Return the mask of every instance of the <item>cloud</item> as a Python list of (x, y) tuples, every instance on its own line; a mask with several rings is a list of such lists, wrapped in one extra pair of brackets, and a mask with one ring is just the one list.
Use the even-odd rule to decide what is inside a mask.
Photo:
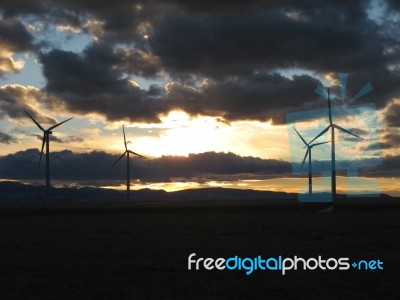
[(15, 60), (13, 57), (14, 53), (21, 52), (33, 49), (33, 38), (32, 36), (21, 22), (13, 19), (4, 18), (0, 20), (0, 77), (3, 73), (10, 72), (19, 72), (23, 67), (25, 63), (21, 60)]
[[(149, 122), (159, 122), (158, 115), (169, 111), (160, 97), (160, 89), (150, 88), (146, 91), (132, 85), (124, 75), (128, 64), (126, 57), (133, 54), (124, 53), (125, 56), (120, 56), (109, 46), (102, 44), (93, 44), (84, 50), (83, 55), (60, 50), (53, 50), (40, 56), (44, 74), (47, 79), (45, 90), (48, 94), (53, 95), (62, 102), (69, 111), (85, 114), (95, 112), (105, 115), (109, 120), (118, 120), (125, 119)], [(133, 65), (132, 59), (129, 63)], [(139, 72), (146, 72), (146, 69)]]
[(1, 40), (0, 38), (2, 48), (6, 48), (7, 50), (20, 52), (32, 49), (33, 45), (33, 37), (21, 22), (17, 20), (13, 19), (4, 19), (4, 18), (0, 20), (0, 34)]
[(0, 72), (8, 72), (12, 71), (13, 72), (17, 72), (23, 68), (24, 64), (25, 63), (21, 60), (19, 60), (15, 61), (12, 56), (12, 53), (2, 50), (0, 53)]
[[(299, 10), (300, 14), (304, 15), (304, 19), (298, 20), (288, 17), (284, 9), (263, 11), (251, 13), (239, 13), (232, 16), (228, 14), (201, 15), (177, 14), (163, 19), (154, 30), (150, 43), (151, 47), (155, 54), (159, 56), (164, 64), (172, 70), (188, 72), (192, 72), (214, 76), (219, 75), (248, 73), (256, 68), (265, 68), (269, 69), (297, 67), (322, 71), (351, 71), (365, 68), (364, 62), (368, 60), (373, 65), (379, 64), (383, 57), (382, 42), (373, 23), (364, 18), (355, 18), (351, 12), (344, 9), (335, 9), (317, 5), (314, 9), (310, 8)], [(372, 43), (364, 43), (366, 39)], [(351, 25), (347, 20), (352, 19)], [(330, 14), (330, 18), (325, 17)]]
[(368, 150), (380, 150), (378, 149), (387, 150), (391, 150), (392, 152), (391, 151), (392, 154), (397, 152), (400, 142), (400, 138), (399, 134), (396, 129), (385, 129), (387, 130), (383, 130), (383, 134), (381, 134), (381, 141), (369, 145)]
[[(131, 158), (132, 180), (139, 179), (143, 182), (162, 182), (187, 181), (206, 182), (212, 180), (221, 181), (266, 179), (299, 176), (292, 173), (292, 164), (286, 161), (273, 159), (265, 159), (241, 156), (231, 153), (206, 152), (198, 154), (191, 154), (187, 157), (181, 156), (163, 156), (159, 158), (151, 159)], [(115, 181), (124, 180), (126, 175), (126, 165), (123, 159), (110, 170), (111, 166), (121, 154), (116, 155), (100, 151), (96, 151), (85, 153), (76, 153), (66, 150), (59, 152), (51, 152), (50, 159), (53, 180), (84, 181)], [(44, 169), (38, 167), (39, 155), (39, 149), (30, 149), (0, 157), (0, 178), (23, 180), (30, 180), (43, 179)], [(399, 168), (400, 156), (387, 156), (382, 159), (382, 164), (378, 165), (379, 159), (360, 159), (353, 161), (337, 161), (337, 168), (340, 174), (346, 174), (342, 171), (351, 168), (357, 168), (359, 176), (376, 177), (400, 177)], [(330, 161), (314, 161), (313, 165), (316, 169), (330, 171)], [(300, 163), (295, 165), (299, 167)]]
[[(166, 16), (155, 26), (149, 42), (152, 50), (159, 58), (164, 69), (171, 74), (180, 78), (186, 77), (190, 74), (211, 78), (216, 81), (221, 81), (232, 76), (243, 80), (257, 72), (280, 72), (276, 70), (298, 68), (312, 71), (316, 74), (346, 72), (351, 74), (351, 80), (347, 87), (349, 97), (354, 96), (367, 82), (372, 81), (374, 88), (373, 92), (359, 100), (360, 102), (374, 101), (380, 109), (393, 97), (398, 95), (397, 83), (399, 79), (399, 72), (391, 71), (388, 66), (397, 62), (400, 56), (392, 50), (398, 43), (386, 36), (385, 27), (380, 27), (372, 20), (367, 17), (364, 2), (359, 1), (347, 6), (335, 0), (320, 6), (305, 0), (304, 4), (292, 3), (271, 9), (256, 11), (252, 9), (232, 14), (217, 12), (202, 14), (177, 13)], [(291, 18), (289, 13), (296, 13), (300, 18)]]
[(44, 116), (40, 113), (38, 108), (41, 102), (44, 102), (45, 95), (39, 89), (32, 86), (25, 86), (14, 84), (10, 85), (5, 85), (0, 87), (0, 119), (5, 117), (7, 115), (12, 118), (17, 119), (26, 119), (27, 117), (25, 110), (29, 112), (39, 123), (56, 124), (56, 122), (54, 119)]
[(388, 0), (387, 3), (389, 7), (389, 9), (399, 10), (400, 12), (400, 3), (398, 1), (394, 0)]
[(386, 134), (385, 134), (383, 139), (384, 139), (383, 143), (382, 144), (382, 148), (387, 149), (398, 149), (398, 148), (400, 144), (400, 137), (398, 133), (399, 132), (390, 132)]
[(3, 12), (6, 17), (15, 17), (16, 15), (25, 14), (39, 14), (39, 15), (46, 12), (45, 6), (45, 2), (47, 1), (41, 1), (19, 0), (5, 0), (1, 2), (0, 8)]
[[(81, 54), (58, 50), (42, 53), (40, 58), (47, 81), (46, 91), (55, 95), (72, 111), (84, 113), (100, 112), (111, 120), (125, 119), (149, 122), (160, 122), (158, 116), (174, 109), (181, 109), (194, 115), (199, 114), (221, 116), (228, 121), (244, 119), (265, 120), (272, 119), (277, 125), (284, 121), (283, 114), (317, 99), (313, 92), (319, 80), (309, 75), (299, 75), (291, 80), (281, 74), (282, 69), (299, 68), (322, 74), (334, 72), (350, 72), (352, 76), (348, 86), (348, 95), (355, 95), (362, 86), (373, 78), (374, 90), (366, 101), (374, 98), (380, 108), (397, 93), (398, 75), (387, 68), (391, 58), (385, 50), (390, 42), (381, 32), (376, 23), (367, 17), (364, 3), (359, 1), (347, 6), (335, 1), (322, 5), (312, 5), (307, 0), (302, 4), (252, 1), (250, 6), (244, 13), (239, 2), (217, 4), (208, 2), (201, 5), (184, 3), (180, 1), (153, 2), (135, 7), (123, 1), (116, 6), (112, 13), (107, 11), (108, 4), (101, 1), (97, 7), (85, 1), (81, 4), (60, 2), (64, 6), (71, 9), (78, 6), (95, 16), (90, 21), (101, 25), (102, 34), (98, 42), (90, 45)], [(162, 86), (145, 90), (132, 86), (126, 76), (156, 77), (163, 73), (174, 78), (170, 94), (164, 94)], [(197, 80), (208, 79), (208, 85), (199, 87)], [(128, 47), (110, 46), (114, 43), (128, 44)], [(145, 33), (149, 41), (142, 41)]]
[(272, 120), (274, 124), (280, 124), (285, 123), (286, 113), (296, 109), (302, 111), (302, 106), (307, 103), (316, 102), (319, 97), (313, 92), (315, 87), (320, 82), (307, 75), (293, 76), (293, 79), (286, 78), (277, 73), (272, 74), (266, 73), (257, 73), (235, 79), (227, 79), (216, 82), (211, 82), (205, 85), (202, 91), (202, 102), (201, 100), (202, 111), (206, 114), (221, 116), (226, 120), (230, 121), (239, 120), (256, 120), (263, 121)]
[[(69, 136), (61, 138), (58, 137), (53, 134), (49, 136), (49, 138), (51, 142), (54, 142), (62, 144), (68, 144), (73, 142), (77, 142), (81, 143), (85, 141), (83, 138), (74, 136)], [(43, 139), (43, 135), (35, 134), (31, 134), (29, 135), (35, 137), (39, 140), (42, 141)]]
[(384, 119), (389, 126), (394, 127), (400, 127), (400, 117), (399, 119), (400, 111), (400, 103), (392, 102), (387, 106), (385, 113), (385, 119)]
[[(263, 159), (252, 157), (243, 157), (230, 153), (223, 153), (207, 152), (200, 154), (192, 154), (188, 157), (176, 156), (164, 156), (160, 158), (150, 159), (131, 158), (131, 166), (134, 171), (132, 179), (138, 178), (145, 182), (198, 180), (200, 181), (220, 179), (227, 180), (250, 178), (274, 178), (291, 173), (291, 167), (289, 163), (284, 161), (271, 159)], [(126, 164), (120, 162), (111, 169), (109, 168), (119, 156), (97, 151), (86, 153), (74, 153), (70, 151), (61, 151), (50, 154), (52, 174), (52, 179), (69, 180), (124, 180)], [(0, 158), (0, 163), (2, 167), (0, 171), (0, 178), (19, 179), (41, 179), (43, 171), (38, 168), (39, 150), (35, 149), (29, 149), (12, 154)]]
[(371, 177), (380, 177), (391, 178), (400, 177), (400, 171), (398, 167), (400, 163), (400, 155), (388, 155), (382, 159), (382, 164), (378, 166), (369, 167), (361, 168), (359, 174), (361, 175), (365, 175)]
[[(190, 83), (175, 81), (168, 83), (164, 89), (158, 86), (151, 86), (146, 90), (140, 88), (136, 85), (132, 85), (128, 79), (123, 77), (124, 72), (131, 68), (124, 57), (112, 50), (109, 46), (101, 44), (93, 44), (84, 51), (83, 55), (65, 51), (55, 50), (41, 56), (41, 60), (47, 81), (45, 91), (56, 99), (61, 100), (68, 110), (79, 113), (89, 113), (93, 112), (103, 114), (110, 120), (128, 119), (132, 121), (153, 122), (159, 122), (159, 116), (173, 110), (182, 110), (193, 115), (206, 115), (223, 117), (226, 121), (251, 119), (264, 121), (272, 119), (276, 123), (284, 123), (285, 116), (282, 112), (282, 107), (292, 109), (301, 107), (307, 101), (312, 102), (319, 98), (313, 91), (320, 82), (307, 75), (295, 76), (291, 80), (276, 73), (255, 73), (245, 77), (233, 78), (228, 78), (218, 81), (207, 80), (200, 86)], [(143, 68), (140, 72), (146, 72)]]
[(101, 129), (99, 128), (85, 128), (85, 127), (80, 129), (81, 134), (87, 138), (94, 139), (98, 139), (101, 133)]
[[(203, 115), (221, 117), (226, 121), (245, 120), (273, 121), (274, 124), (285, 124), (285, 114), (292, 111), (297, 111), (321, 106), (318, 95), (313, 91), (321, 82), (309, 75), (295, 75), (290, 78), (283, 76), (277, 72), (259, 71), (243, 76), (228, 76), (221, 78), (204, 80), (200, 85), (196, 80), (183, 80), (179, 79), (169, 82), (164, 88), (154, 85), (145, 90), (136, 85), (124, 75), (134, 72), (138, 75), (155, 75), (158, 69), (155, 65), (150, 66), (146, 61), (138, 62), (135, 50), (116, 50), (104, 44), (92, 44), (80, 55), (69, 51), (53, 50), (40, 56), (47, 82), (45, 92), (53, 97), (57, 103), (52, 105), (57, 109), (63, 106), (70, 111), (78, 113), (100, 113), (112, 121), (124, 119), (132, 121), (149, 122), (160, 122), (159, 116), (174, 110), (182, 110), (192, 115)], [(334, 90), (340, 89), (336, 84)], [(155, 57), (155, 64), (159, 63)]]
[[(335, 0), (318, 3), (314, 1), (212, 1), (192, 2), (176, 0), (135, 3), (128, 1), (37, 1), (33, 5), (19, 0), (0, 4), (5, 15), (15, 18), (28, 15), (38, 21), (42, 19), (57, 28), (67, 28), (94, 35), (95, 41), (80, 53), (44, 48), (39, 56), (46, 82), (43, 92), (53, 98), (40, 99), (53, 108), (84, 114), (94, 112), (102, 114), (110, 120), (126, 120), (144, 122), (160, 122), (160, 116), (172, 110), (181, 109), (193, 115), (209, 115), (219, 117), (224, 121), (247, 120), (271, 120), (276, 124), (283, 124), (286, 112), (319, 105), (314, 90), (324, 76), (337, 72), (347, 72), (351, 75), (347, 88), (349, 97), (354, 96), (369, 80), (375, 89), (357, 102), (374, 101), (380, 109), (399, 94), (398, 85), (400, 74), (394, 67), (399, 62), (398, 33), (392, 30), (388, 20), (380, 25), (367, 14), (368, 1), (346, 2)], [(171, 78), (167, 87), (158, 85), (142, 88), (132, 84), (132, 76), (150, 79)], [(28, 36), (14, 42), (21, 49), (29, 48), (32, 43)], [(395, 8), (396, 4), (390, 0), (388, 7)], [(13, 20), (15, 28), (24, 26)]]
[(0, 143), (6, 144), (17, 143), (17, 140), (12, 136), (4, 132), (0, 131)]

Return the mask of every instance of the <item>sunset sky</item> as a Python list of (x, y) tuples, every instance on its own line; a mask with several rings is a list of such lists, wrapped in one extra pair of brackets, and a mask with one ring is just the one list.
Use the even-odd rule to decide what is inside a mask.
[[(45, 128), (71, 117), (70, 121), (55, 129), (50, 145), (53, 185), (63, 185), (123, 187), (125, 165), (121, 163), (109, 171), (109, 166), (124, 150), (121, 125), (125, 126), (130, 149), (150, 159), (132, 159), (132, 183), (136, 189), (145, 187), (170, 190), (215, 186), (296, 192), (305, 190), (307, 166), (299, 173), (305, 150), (293, 126), (309, 141), (328, 124), (327, 100), (315, 91), (318, 86), (330, 87), (335, 123), (363, 137), (360, 141), (340, 133), (337, 137), (339, 192), (345, 193), (347, 188), (359, 191), (380, 191), (394, 195), (400, 195), (399, 173), (400, 169), (399, 132), (400, 96), (400, 6), (398, 1), (239, 1), (84, 1), (5, 0), (0, 6), (0, 179), (40, 184), (44, 181), (44, 165), (38, 166), (42, 134), (23, 111), (29, 111)], [(330, 145), (326, 144), (312, 150), (316, 176), (329, 174)], [(322, 191), (329, 189), (329, 178), (316, 178), (315, 188)], [(373, 89), (352, 102), (353, 97), (369, 82)], [(356, 184), (345, 176), (350, 173), (362, 180)], [(347, 80), (343, 80), (340, 74), (348, 74)], [(330, 141), (326, 135), (318, 141)]]

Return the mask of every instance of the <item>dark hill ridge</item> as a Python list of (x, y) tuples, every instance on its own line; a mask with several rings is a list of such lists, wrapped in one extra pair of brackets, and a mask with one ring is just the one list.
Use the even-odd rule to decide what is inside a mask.
[[(167, 192), (163, 190), (159, 190), (143, 189), (135, 191), (131, 191), (131, 197), (132, 201), (177, 201), (210, 200), (257, 200), (280, 199), (297, 199), (297, 194), (291, 193), (264, 191), (223, 188), (204, 188), (200, 189), (190, 189), (173, 192)], [(51, 188), (51, 195), (52, 201), (85, 202), (100, 202), (121, 201), (125, 200), (126, 191), (122, 191), (110, 189), (86, 187), (81, 188), (73, 187), (67, 187), (63, 188)], [(45, 186), (38, 186), (28, 185), (16, 182), (5, 181), (0, 183), (0, 202), (22, 202), (39, 201), (44, 200)]]
[[(172, 192), (168, 192), (161, 190), (144, 189), (131, 191), (131, 203), (142, 202), (140, 203), (153, 202), (178, 201), (190, 202), (188, 201), (218, 201), (261, 200), (298, 200), (298, 193), (292, 193), (265, 191), (246, 189), (248, 190), (216, 187), (218, 188), (212, 188), (190, 189)], [(126, 198), (126, 191), (110, 189), (87, 187), (65, 187), (63, 188), (51, 188), (51, 197), (50, 202), (67, 203), (103, 203), (124, 202)], [(43, 203), (45, 192), (45, 187), (22, 184), (17, 182), (4, 181), (0, 183), (0, 204), (24, 204)], [(385, 199), (392, 198), (388, 195), (382, 193), (379, 199)], [(338, 195), (338, 199), (347, 199), (346, 195)], [(361, 196), (351, 199), (359, 199), (366, 198)]]

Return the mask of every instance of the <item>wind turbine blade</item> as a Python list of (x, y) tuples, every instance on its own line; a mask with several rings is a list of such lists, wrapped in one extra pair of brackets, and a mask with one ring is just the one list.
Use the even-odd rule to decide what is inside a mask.
[(368, 82), (349, 102), (350, 103), (351, 103), (357, 99), (370, 92), (374, 89), (373, 88), (371, 84), (371, 83)]
[(304, 139), (296, 129), (294, 126), (293, 128), (299, 136), (305, 145), (308, 146), (307, 142), (304, 140)]
[(124, 126), (123, 124), (123, 129), (124, 143), (126, 151), (128, 150), (127, 147), (126, 136), (125, 135)]
[[(329, 98), (327, 91), (328, 90), (326, 90), (320, 85), (319, 84), (314, 92), (324, 98), (327, 99)], [(330, 101), (335, 102), (336, 102), (335, 99), (330, 99)]]
[(315, 93), (319, 94), (321, 96), (326, 99), (327, 99), (327, 94), (325, 89), (320, 85), (318, 85), (315, 91)]
[(72, 117), (68, 119), (55, 125), (54, 125), (47, 129), (50, 130), (51, 130), (55, 128), (68, 121), (74, 118), (72, 118)]
[(346, 73), (339, 73), (340, 84), (341, 96), (341, 101), (344, 102), (346, 97), (345, 91), (346, 93), (347, 84), (348, 74)]
[(127, 151), (125, 151), (112, 165), (110, 168), (110, 169), (120, 161), (125, 155)]
[(331, 125), (332, 123), (332, 117), (331, 108), (330, 93), (329, 88), (327, 89), (328, 91), (328, 107), (329, 113), (328, 111), (329, 115), (329, 121)]
[(331, 126), (330, 124), (328, 127), (327, 127), (313, 139), (309, 144), (310, 144), (315, 140), (321, 136), (328, 131)]
[(134, 152), (130, 150), (128, 150), (126, 151), (137, 156), (147, 159), (147, 157), (141, 155)]
[(332, 126), (342, 131), (354, 136), (358, 138), (363, 139), (363, 138), (343, 128), (335, 124), (332, 125)]
[(43, 136), (41, 151), (40, 155), (39, 166), (41, 165), (41, 162), (44, 148), (46, 140), (45, 134), (46, 135), (45, 133)]
[(324, 144), (331, 142), (329, 141), (325, 141), (327, 142), (323, 142), (310, 145), (312, 146), (312, 147)]
[(45, 131), (43, 127), (30, 115), (26, 110), (25, 112), (32, 120), (42, 131)]
[(308, 147), (304, 157), (300, 170), (301, 171), (304, 165), (306, 159), (308, 155), (310, 149)]

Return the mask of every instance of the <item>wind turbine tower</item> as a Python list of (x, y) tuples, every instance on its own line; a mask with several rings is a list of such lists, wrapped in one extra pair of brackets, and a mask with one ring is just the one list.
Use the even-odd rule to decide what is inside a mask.
[(336, 179), (335, 148), (335, 129), (337, 129), (341, 131), (354, 136), (360, 139), (364, 139), (359, 136), (345, 129), (334, 123), (333, 122), (332, 118), (331, 103), (329, 91), (329, 87), (327, 90), (328, 96), (328, 109), (329, 125), (314, 138), (310, 143), (310, 144), (324, 134), (330, 129), (331, 129), (331, 183), (332, 201), (333, 203), (336, 199)]
[(307, 148), (300, 170), (302, 170), (303, 167), (306, 159), (307, 159), (307, 155), (309, 159), (309, 200), (313, 199), (312, 198), (312, 163), (311, 165), (312, 157), (312, 148), (316, 146), (324, 144), (329, 143), (329, 141), (326, 142), (316, 143), (315, 144), (307, 143), (303, 137), (301, 135), (296, 129), (297, 128), (293, 127), (296, 132)]
[(50, 200), (49, 199), (50, 189), (50, 159), (49, 161), (50, 148), (49, 146), (50, 140), (49, 138), (52, 133), (52, 130), (64, 123), (72, 119), (73, 118), (70, 118), (64, 121), (54, 125), (50, 127), (46, 130), (26, 111), (25, 112), (29, 117), (37, 126), (43, 133), (42, 145), (41, 150), (39, 164), (40, 166), (42, 158), (45, 144), (46, 146), (46, 178), (45, 182), (46, 186), (46, 201)]
[(127, 161), (126, 160), (127, 168), (127, 179), (126, 177), (127, 185), (127, 201), (131, 200), (130, 199), (130, 158), (129, 158), (131, 153), (132, 154), (142, 158), (147, 158), (143, 156), (132, 151), (127, 148), (127, 143), (124, 129), (124, 125), (123, 127), (123, 133), (124, 141), (125, 151), (113, 164), (110, 168), (111, 168), (115, 165), (126, 155)]

